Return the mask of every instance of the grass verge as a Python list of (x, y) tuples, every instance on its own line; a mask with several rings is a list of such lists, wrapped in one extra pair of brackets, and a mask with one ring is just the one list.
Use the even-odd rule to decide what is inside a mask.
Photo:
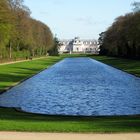
[(135, 75), (139, 77), (140, 77), (140, 60), (127, 59), (121, 58), (112, 57), (102, 56), (89, 56), (92, 58), (99, 61), (112, 66), (119, 69), (131, 74)]
[(64, 58), (62, 57), (47, 57), (45, 58), (24, 62), (17, 63), (5, 65), (0, 65), (0, 92), (1, 92), (15, 85), (28, 78), (33, 76), (34, 75), (38, 73), (44, 69), (48, 68), (49, 67), (62, 59)]
[(26, 113), (18, 112), (13, 109), (0, 108), (0, 131), (28, 131), (33, 132), (31, 131), (38, 132), (83, 132), (102, 133), (109, 132), (107, 133), (118, 132), (140, 132), (140, 116), (128, 116), (108, 117), (82, 117), (62, 116), (49, 116), (30, 114)]
[(64, 58), (69, 57), (78, 57), (87, 56), (82, 54), (78, 54), (76, 55), (69, 55), (53, 56), (48, 56), (45, 58), (40, 59), (36, 60), (29, 61), (16, 63), (12, 64), (2, 65), (0, 65), (0, 93), (1, 93), (6, 90), (10, 88), (9, 87), (15, 86), (15, 85), (28, 78), (31, 77), (36, 74), (45, 69), (46, 69)]

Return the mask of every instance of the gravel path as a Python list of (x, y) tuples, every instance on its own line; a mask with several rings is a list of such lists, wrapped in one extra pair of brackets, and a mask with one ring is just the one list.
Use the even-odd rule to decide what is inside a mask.
[[(23, 62), (32, 61), (28, 59), (26, 60), (21, 60), (8, 62), (2, 63), (0, 63), (0, 66), (3, 65), (13, 64)], [(33, 58), (32, 60), (36, 60), (45, 58), (47, 57), (41, 57), (37, 58)]]
[(67, 133), (69, 134), (63, 133), (32, 133), (16, 132), (0, 132), (0, 140), (140, 140), (140, 133), (135, 133), (119, 134), (77, 134)]

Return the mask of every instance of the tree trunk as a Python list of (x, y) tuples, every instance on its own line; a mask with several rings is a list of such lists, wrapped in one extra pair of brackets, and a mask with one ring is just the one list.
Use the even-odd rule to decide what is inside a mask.
[(9, 57), (11, 60), (12, 56), (12, 45), (10, 41), (9, 46)]

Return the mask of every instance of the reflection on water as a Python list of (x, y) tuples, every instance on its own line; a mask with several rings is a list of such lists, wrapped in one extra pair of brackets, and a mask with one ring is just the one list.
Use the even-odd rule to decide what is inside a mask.
[(86, 116), (109, 115), (119, 115), (140, 114), (140, 78), (133, 76), (111, 67), (96, 61), (89, 58), (67, 58), (48, 69), (40, 73), (26, 81), (8, 91), (0, 96), (0, 106), (9, 107), (18, 107), (25, 111), (35, 113), (47, 114), (54, 115), (81, 115)]

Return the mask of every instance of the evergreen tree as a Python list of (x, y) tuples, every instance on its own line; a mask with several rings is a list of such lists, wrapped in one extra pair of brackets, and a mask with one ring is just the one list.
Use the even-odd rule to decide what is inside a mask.
[(59, 54), (58, 50), (60, 46), (60, 44), (57, 37), (54, 38), (54, 43), (52, 48), (48, 51), (49, 55), (54, 56), (58, 56)]

